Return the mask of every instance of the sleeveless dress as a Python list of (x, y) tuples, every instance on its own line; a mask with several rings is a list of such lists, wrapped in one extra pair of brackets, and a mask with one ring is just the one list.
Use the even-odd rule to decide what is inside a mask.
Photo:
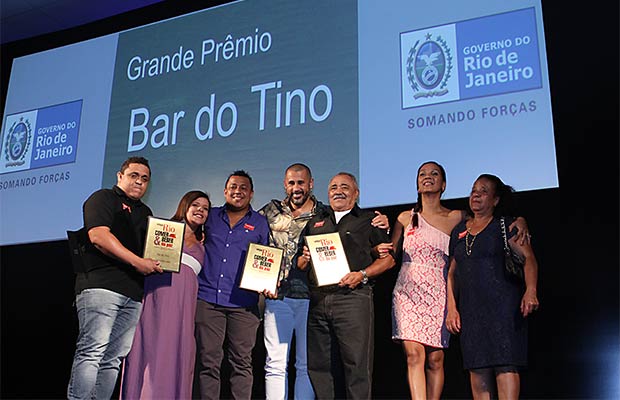
[(447, 330), (445, 322), (447, 312), (446, 305), (446, 285), (448, 266), (448, 252), (450, 236), (426, 222), (422, 216), (418, 213), (418, 226), (413, 228), (410, 222), (404, 233), (402, 265), (393, 292), (392, 339), (415, 341), (428, 346), (439, 348), (448, 348), (450, 334)]
[[(527, 366), (527, 320), (520, 314), (520, 304), (524, 289), (522, 284), (507, 277), (504, 271), (504, 261), (503, 240), (499, 220), (495, 217), (489, 225), (476, 236), (471, 247), (471, 255), (466, 254), (466, 222), (459, 223), (452, 231), (450, 249), (457, 263), (455, 274), (455, 285), (458, 289), (457, 298), (457, 305), (462, 324), (460, 339), (464, 368), (471, 369), (505, 366)], [(507, 219), (506, 226), (510, 225), (513, 220)]]
[(201, 269), (205, 251), (201, 244), (195, 244), (188, 248), (184, 246), (179, 273), (166, 272), (159, 274), (155, 273), (146, 277), (142, 313), (136, 331), (131, 349), (124, 363), (120, 398), (125, 399), (190, 399), (192, 395), (192, 388), (196, 349), (195, 349), (194, 326), (198, 287), (197, 276)]

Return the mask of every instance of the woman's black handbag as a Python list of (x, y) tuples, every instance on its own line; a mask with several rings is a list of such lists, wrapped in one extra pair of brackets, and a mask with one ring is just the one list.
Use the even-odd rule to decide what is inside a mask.
[(504, 244), (505, 261), (504, 262), (505, 267), (505, 271), (508, 276), (512, 278), (518, 279), (520, 281), (524, 281), (524, 266), (525, 258), (512, 250), (509, 245), (508, 242), (504, 217), (500, 217), (500, 222)]

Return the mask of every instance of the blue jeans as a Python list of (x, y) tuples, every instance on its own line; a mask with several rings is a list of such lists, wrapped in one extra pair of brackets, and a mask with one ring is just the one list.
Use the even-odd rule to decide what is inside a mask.
[(309, 299), (296, 299), (285, 297), (283, 300), (265, 299), (264, 332), (264, 341), (266, 349), (265, 382), (265, 392), (267, 400), (288, 399), (288, 378), (287, 367), (293, 333), (295, 333), (296, 347), (295, 351), (296, 357), (295, 367), (296, 371), (294, 397), (297, 400), (314, 399), (314, 392), (307, 372), (307, 345), (306, 336)]
[(67, 393), (68, 399), (110, 399), (113, 393), (122, 360), (129, 352), (142, 307), (141, 303), (109, 290), (96, 288), (83, 290), (76, 298), (76, 305), (79, 324), (79, 333)]

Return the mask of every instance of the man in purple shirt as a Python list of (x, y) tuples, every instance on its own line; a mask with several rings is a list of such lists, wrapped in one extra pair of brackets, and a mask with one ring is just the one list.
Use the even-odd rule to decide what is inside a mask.
[(200, 387), (200, 395), (202, 399), (220, 399), (220, 368), (224, 353), (224, 343), (227, 338), (227, 358), (231, 366), (230, 383), (232, 397), (236, 399), (250, 399), (253, 381), (252, 366), (252, 351), (254, 347), (259, 320), (257, 307), (258, 293), (245, 290), (238, 287), (249, 242), (268, 245), (269, 237), (269, 227), (266, 218), (251, 208), (250, 203), (253, 196), (253, 185), (251, 177), (244, 171), (235, 171), (227, 179), (224, 190), (225, 206), (212, 208), (205, 226), (205, 244), (206, 254), (203, 268), (198, 276), (199, 287), (196, 317), (196, 332), (198, 356), (198, 371)]

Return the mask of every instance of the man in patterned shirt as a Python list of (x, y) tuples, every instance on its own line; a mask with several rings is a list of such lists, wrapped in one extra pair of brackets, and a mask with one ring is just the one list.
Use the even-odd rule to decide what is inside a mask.
[(291, 342), (294, 332), (296, 339), (296, 361), (295, 398), (306, 399), (314, 399), (314, 392), (307, 373), (306, 350), (306, 328), (309, 300), (307, 273), (296, 269), (291, 268), (293, 258), (296, 253), (300, 235), (308, 220), (325, 206), (312, 195), (314, 182), (309, 167), (299, 162), (288, 167), (285, 172), (284, 185), (287, 197), (283, 200), (275, 199), (265, 205), (259, 212), (267, 217), (271, 231), (269, 239), (270, 245), (284, 249), (285, 254), (281, 270), (279, 286), (277, 294), (268, 294), (265, 303), (264, 330), (264, 340), (266, 349), (265, 382), (266, 399), (275, 399), (288, 398), (288, 389), (287, 366)]

